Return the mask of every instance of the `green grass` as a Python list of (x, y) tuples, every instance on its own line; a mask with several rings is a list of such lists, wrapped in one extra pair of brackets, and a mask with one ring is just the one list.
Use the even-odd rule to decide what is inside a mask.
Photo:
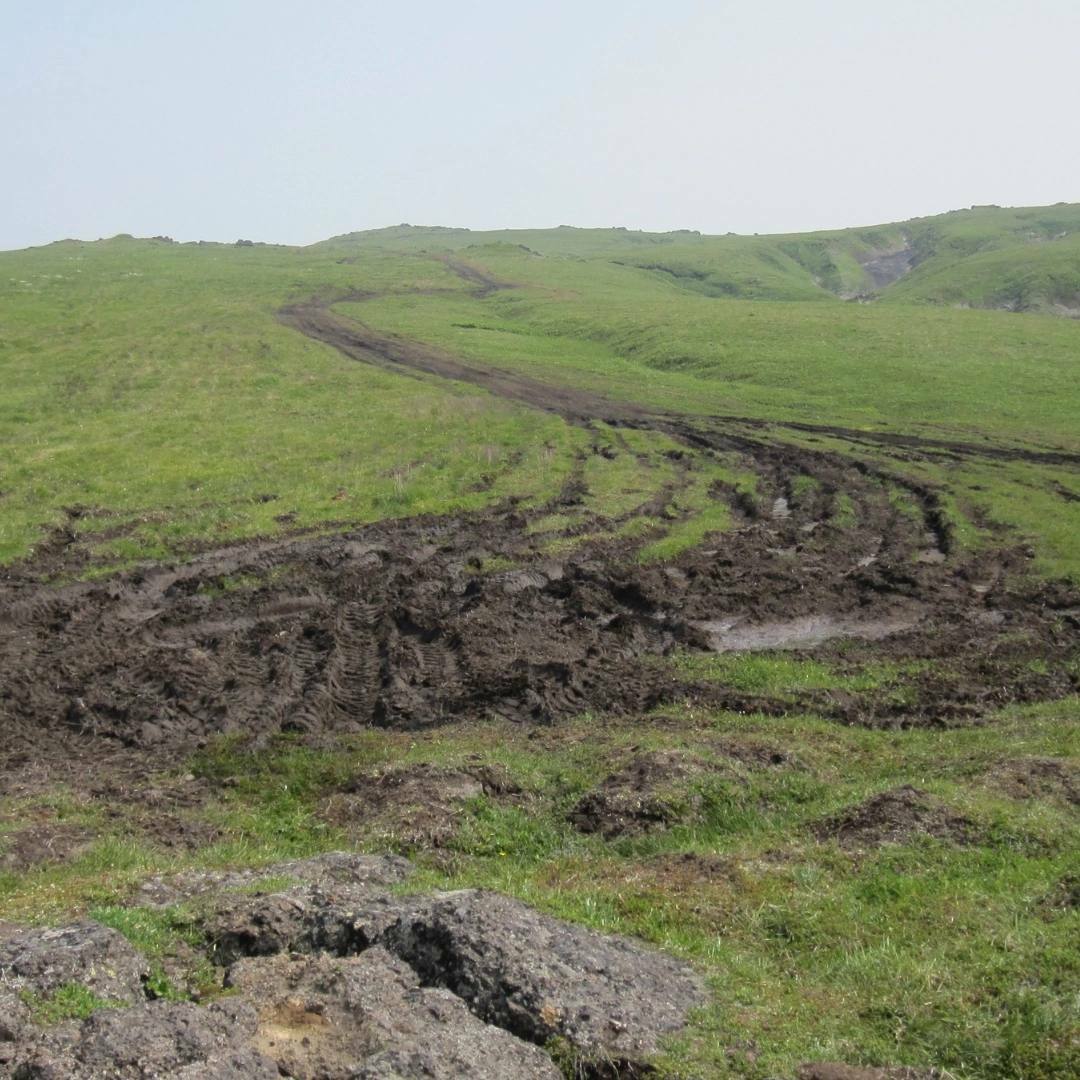
[[(1070, 405), (1076, 394), (1075, 356), (1080, 328), (1072, 321), (1048, 318), (1018, 319), (1006, 313), (836, 302), (710, 300), (633, 269), (600, 262), (542, 259), (519, 252), (488, 257), (490, 268), (521, 287), (480, 300), (465, 296), (392, 296), (359, 304), (341, 304), (341, 310), (383, 329), (435, 342), (472, 359), (515, 368), (540, 377), (554, 374), (613, 396), (645, 401), (691, 413), (750, 416), (969, 437), (1077, 445)], [(1014, 378), (1020, 365), (1026, 378)]]
[(20, 996), (24, 1004), (28, 1007), (35, 1022), (47, 1026), (56, 1024), (66, 1020), (80, 1020), (85, 1019), (100, 1009), (116, 1007), (118, 1003), (99, 997), (86, 987), (74, 982), (63, 985), (49, 995), (41, 995), (25, 990)]
[[(200, 545), (419, 514), (470, 511), (513, 497), (536, 515), (526, 532), (542, 551), (567, 551), (593, 537), (634, 539), (641, 559), (667, 559), (736, 525), (731, 503), (765, 502), (745, 459), (690, 453), (663, 435), (598, 425), (583, 429), (469, 387), (359, 365), (277, 323), (273, 313), (287, 300), (361, 290), (379, 297), (336, 305), (339, 313), (486, 364), (685, 416), (772, 421), (771, 439), (863, 458), (896, 478), (885, 490), (898, 514), (919, 514), (902, 480), (934, 493), (959, 551), (1029, 544), (1036, 573), (1080, 579), (1080, 487), (1072, 467), (990, 459), (898, 458), (828, 435), (783, 428), (787, 421), (1029, 448), (1080, 451), (1080, 322), (976, 309), (1006, 305), (1044, 311), (1072, 304), (1080, 207), (981, 209), (874, 228), (798, 237), (719, 237), (566, 229), (491, 234), (400, 228), (344, 237), (306, 249), (180, 245), (124, 239), (0, 254), (0, 563), (26, 557), (58, 526), (89, 556), (78, 572), (97, 577), (139, 559), (183, 556)], [(1008, 710), (957, 730), (874, 731), (839, 726), (804, 711), (817, 693), (901, 695), (916, 668), (734, 655), (674, 658), (686, 673), (791, 706), (789, 715), (732, 714), (679, 706), (617, 722), (594, 717), (531, 732), (500, 723), (409, 734), (374, 731), (319, 748), (286, 737), (257, 752), (238, 739), (216, 742), (179, 767), (210, 783), (213, 795), (186, 812), (218, 837), (195, 851), (161, 849), (140, 831), (137, 809), (57, 793), (5, 803), (4, 837), (37, 820), (73, 822), (97, 838), (71, 861), (0, 875), (0, 918), (55, 923), (85, 912), (123, 933), (149, 957), (152, 993), (168, 998), (213, 994), (219, 973), (190, 954), (201, 945), (192, 911), (129, 906), (146, 876), (196, 868), (260, 866), (346, 846), (383, 850), (379, 830), (345, 832), (326, 817), (325, 798), (377, 766), (494, 764), (507, 768), (522, 793), (467, 802), (444, 850), (419, 853), (412, 888), (495, 887), (597, 929), (637, 935), (685, 957), (709, 978), (713, 999), (665, 1056), (661, 1076), (789, 1077), (804, 1059), (942, 1067), (963, 1080), (1060, 1077), (1079, 1071), (1075, 810), (1059, 792), (1022, 801), (1002, 783), (1003, 771), (1035, 756), (1080, 761), (1078, 700)], [(610, 840), (576, 831), (568, 816), (578, 799), (637, 753), (678, 750), (714, 768), (663, 793), (689, 814), (669, 829)], [(823, 818), (905, 783), (924, 789), (978, 827), (969, 846), (925, 838), (854, 852), (816, 834)], [(870, 305), (839, 299), (868, 289), (864, 261), (908, 243), (920, 264)], [(77, 985), (29, 1004), (47, 1022), (85, 1015), (102, 1004)], [(450, 252), (513, 286), (479, 299), (440, 257)], [(781, 763), (759, 768), (724, 751), (733, 742), (783, 751)], [(832, 528), (856, 526), (854, 502), (842, 490), (832, 497)], [(255, 575), (208, 582), (210, 595), (264, 585)], [(790, 476), (792, 501), (823, 497), (818, 481)], [(576, 478), (581, 489), (575, 505), (547, 505)], [(510, 561), (487, 559), (476, 572), (506, 571)]]
[[(191, 994), (174, 984), (166, 972), (166, 963), (182, 950), (187, 955), (201, 942), (193, 914), (182, 906), (155, 908), (111, 904), (92, 908), (89, 913), (90, 918), (119, 932), (148, 959), (150, 971), (146, 984), (148, 993), (153, 997), (169, 1000), (186, 1000)], [(190, 980), (197, 997), (212, 994), (219, 989), (217, 977), (210, 963), (199, 958), (195, 963)]]
[(839, 689), (861, 691), (878, 689), (890, 682), (895, 674), (895, 666), (883, 664), (865, 667), (853, 675), (838, 671), (820, 661), (792, 659), (784, 656), (756, 653), (707, 654), (681, 653), (674, 659), (679, 669), (694, 677), (715, 680), (743, 692), (767, 695), (783, 694), (798, 690)]
[[(786, 1077), (804, 1059), (940, 1067), (963, 1079), (1064, 1076), (1075, 1068), (1080, 916), (1068, 900), (1080, 836), (1074, 808), (1055, 794), (1021, 800), (1002, 785), (1003, 765), (1036, 757), (1080, 764), (1080, 699), (999, 712), (980, 726), (948, 730), (877, 731), (839, 726), (810, 715), (766, 716), (670, 707), (650, 717), (615, 722), (589, 716), (536, 734), (501, 722), (419, 733), (371, 732), (319, 750), (285, 737), (261, 752), (222, 740), (183, 766), (214, 782), (219, 794), (202, 812), (226, 829), (222, 842), (179, 856), (111, 841), (75, 864), (9, 877), (0, 893), (0, 917), (61, 919), (83, 910), (123, 933), (151, 959), (152, 991), (164, 997), (214, 994), (220, 977), (203, 960), (179, 983), (165, 975), (166, 965), (200, 944), (192, 911), (125, 906), (130, 889), (146, 873), (226, 865), (256, 865), (344, 844), (318, 821), (325, 796), (369, 770), (426, 763), (448, 768), (484, 763), (504, 767), (522, 790), (515, 798), (481, 797), (464, 804), (452, 840), (439, 852), (413, 852), (418, 868), (409, 889), (483, 887), (509, 892), (554, 914), (606, 931), (636, 935), (688, 959), (710, 980), (711, 1000), (685, 1034), (665, 1049), (660, 1076)], [(665, 748), (717, 763), (720, 772), (673, 784), (664, 797), (697, 810), (669, 829), (611, 840), (578, 832), (567, 817), (578, 798), (635, 755)], [(975, 841), (966, 845), (916, 836), (902, 843), (851, 851), (815, 834), (815, 826), (828, 816), (905, 783), (921, 788), (976, 824)], [(862, 692), (887, 687), (896, 672), (879, 664), (839, 669), (797, 659), (731, 656), (695, 661), (703, 675), (763, 694), (820, 687)], [(783, 749), (785, 762), (757, 767), (726, 755), (730, 745)], [(360, 849), (383, 850), (375, 826), (355, 836)], [(59, 1017), (82, 1005), (74, 998), (49, 1005)]]
[(674, 498), (671, 505), (672, 512), (683, 516), (683, 520), (668, 528), (664, 536), (641, 548), (637, 556), (643, 561), (670, 559), (682, 551), (698, 545), (712, 533), (725, 530), (733, 524), (728, 504), (710, 491), (710, 478), (707, 474), (696, 478), (692, 486)]
[[(1011, 211), (983, 209), (869, 229), (794, 237), (727, 237), (566, 229), (496, 234), (399, 228), (341, 238), (308, 248), (181, 245), (121, 238), (0, 254), (0, 448), (0, 562), (25, 556), (55, 527), (78, 539), (91, 557), (90, 577), (136, 560), (184, 554), (193, 545), (405, 515), (475, 509), (511, 495), (537, 506), (556, 493), (589, 442), (605, 442), (616, 457), (586, 456), (588, 512), (608, 518), (624, 516), (671, 477), (671, 465), (641, 432), (581, 432), (552, 417), (443, 380), (409, 378), (353, 362), (277, 323), (273, 312), (290, 299), (358, 290), (383, 296), (337, 308), (380, 329), (442, 345), (465, 358), (677, 412), (796, 421), (1075, 449), (1080, 322), (955, 308), (939, 292), (945, 281), (975, 307), (1036, 264), (1059, 298), (1069, 293), (1080, 207), (1064, 206)], [(1078, 504), (1032, 488), (1028, 469), (1003, 463), (987, 473), (989, 509), (1045, 547), (1041, 570), (1075, 573)], [(890, 303), (851, 304), (836, 297), (866, 286), (860, 261), (906, 241), (923, 260), (911, 274), (883, 292)], [(447, 251), (515, 287), (479, 299), (439, 256)], [(705, 522), (699, 493), (685, 543), (724, 526), (721, 507)], [(1051, 295), (1041, 285), (1028, 288), (1029, 307)]]
[(416, 267), (398, 260), (373, 257), (361, 273), (292, 250), (185, 247), (121, 240), (95, 244), (63, 244), (0, 257), (13, 279), (0, 272), (0, 373), (0, 444), (5, 448), (0, 509), (0, 561), (27, 554), (44, 525), (64, 525), (66, 506), (100, 507), (103, 513), (73, 522), (73, 529), (118, 528), (122, 535), (101, 542), (102, 554), (114, 562), (164, 555), (194, 541), (222, 542), (280, 530), (279, 516), (291, 528), (474, 508), (509, 494), (545, 496), (557, 490), (561, 467), (578, 439), (561, 422), (452, 385), (417, 381), (347, 361), (275, 322), (273, 311), (291, 296), (362, 282), (378, 287), (446, 276), (437, 263)]

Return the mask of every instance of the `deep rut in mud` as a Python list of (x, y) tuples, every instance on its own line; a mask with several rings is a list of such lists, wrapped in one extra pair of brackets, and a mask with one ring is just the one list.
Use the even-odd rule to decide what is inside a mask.
[[(579, 479), (548, 506), (528, 509), (509, 503), (473, 515), (385, 522), (333, 536), (272, 539), (201, 554), (188, 563), (129, 572), (100, 583), (49, 587), (34, 564), (8, 568), (0, 579), (0, 708), (8, 769), (94, 738), (141, 748), (199, 744), (214, 734), (234, 733), (261, 738), (280, 732), (351, 732), (370, 726), (420, 728), (462, 719), (496, 716), (542, 724), (585, 711), (637, 711), (684, 698), (735, 709), (783, 710), (802, 704), (849, 722), (896, 725), (960, 722), (1009, 701), (1053, 697), (1077, 688), (1062, 664), (1040, 669), (1030, 663), (1077, 654), (1080, 599), (1060, 586), (1038, 585), (1025, 592), (1009, 584), (1025, 557), (1010, 548), (969, 560), (952, 552), (935, 494), (854, 457), (784, 445), (750, 423), (694, 422), (568, 388), (553, 388), (515, 373), (477, 368), (429, 347), (381, 335), (312, 302), (284, 309), (283, 322), (357, 360), (464, 381), (586, 426), (593, 422), (661, 432), (683, 443), (689, 455), (734, 454), (759, 477), (759, 502), (717, 488), (712, 497), (729, 501), (737, 527), (663, 565), (637, 561), (638, 539), (588, 540), (555, 556), (526, 530), (531, 521), (582, 501)], [(865, 641), (844, 655), (931, 661), (903, 700), (849, 701), (839, 694), (779, 702), (680, 677), (672, 666), (653, 660), (677, 649), (829, 648), (840, 635)], [(836, 524), (836, 499), (849, 499), (851, 524)], [(793, 490), (795, 476), (814, 478), (811, 489)], [(903, 508), (890, 496), (899, 485), (906, 494)], [(656, 497), (639, 511), (656, 513)]]

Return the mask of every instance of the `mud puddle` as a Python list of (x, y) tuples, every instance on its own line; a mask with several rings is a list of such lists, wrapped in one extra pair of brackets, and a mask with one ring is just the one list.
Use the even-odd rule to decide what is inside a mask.
[(878, 641), (915, 628), (926, 614), (923, 608), (880, 616), (870, 616), (817, 613), (793, 619), (753, 624), (747, 616), (724, 617), (695, 623), (707, 636), (710, 648), (716, 652), (809, 649), (836, 639), (853, 638), (866, 641)]

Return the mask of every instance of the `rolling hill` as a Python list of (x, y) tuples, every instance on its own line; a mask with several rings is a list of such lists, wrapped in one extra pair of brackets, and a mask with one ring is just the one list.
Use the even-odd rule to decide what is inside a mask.
[(806, 1080), (1040, 1079), (1078, 1074), (1076, 850), (1080, 844), (1080, 204), (1022, 209), (982, 207), (893, 224), (783, 237), (567, 228), (486, 232), (405, 225), (338, 236), (307, 247), (118, 237), (0, 253), (0, 732), (0, 1066), (18, 1075), (211, 1075), (486, 1075), (795, 1078)]

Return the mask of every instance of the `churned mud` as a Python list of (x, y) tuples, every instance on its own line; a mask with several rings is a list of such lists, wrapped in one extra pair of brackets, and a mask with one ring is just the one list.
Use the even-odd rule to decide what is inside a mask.
[[(956, 551), (935, 491), (903, 481), (872, 460), (785, 444), (759, 422), (653, 415), (639, 406), (461, 361), (434, 348), (378, 333), (314, 300), (283, 309), (281, 320), (352, 359), (415, 374), (466, 381), (523, 404), (555, 412), (571, 423), (660, 432), (684, 445), (686, 460), (722, 454), (758, 476), (757, 497), (715, 486), (709, 497), (727, 504), (735, 525), (663, 565), (638, 558), (645, 539), (610, 535), (552, 550), (529, 526), (583, 502), (582, 469), (547, 506), (525, 508), (510, 501), (475, 514), (384, 522), (331, 535), (281, 537), (204, 551), (181, 564), (147, 566), (95, 583), (49, 584), (80, 569), (78, 546), (61, 540), (0, 575), (0, 721), (5, 726), (3, 794), (18, 794), (35, 774), (45, 783), (63, 776), (71, 754), (135, 751), (146, 762), (230, 733), (259, 741), (279, 733), (348, 733), (375, 726), (409, 730), (491, 716), (544, 725), (583, 712), (638, 712), (677, 700), (743, 710), (797, 707), (688, 677), (660, 660), (676, 651), (807, 649), (827, 657), (843, 645), (845, 659), (926, 660), (901, 695), (853, 698), (841, 692), (805, 695), (802, 704), (848, 723), (895, 726), (968, 722), (1005, 703), (1049, 698), (1076, 690), (1080, 597), (1060, 585), (1017, 586), (1027, 565), (1018, 546), (968, 557)], [(893, 439), (905, 454), (1008, 456), (1038, 452), (851, 433), (852, 443)], [(675, 488), (666, 488), (638, 510), (645, 520), (678, 515), (665, 506)], [(499, 283), (476, 279), (476, 289), (491, 290)]]
[(325, 819), (343, 829), (347, 835), (359, 833), (395, 850), (440, 847), (451, 839), (458, 828), (459, 820), (470, 801), (485, 795), (497, 799), (507, 799), (520, 794), (520, 789), (506, 770), (490, 765), (476, 765), (452, 769), (418, 764), (385, 770), (361, 773), (326, 799), (321, 813)]
[(960, 844), (973, 843), (977, 837), (977, 826), (969, 819), (951, 809), (939, 799), (908, 784), (875, 796), (818, 824), (815, 831), (819, 839), (834, 839), (842, 846), (850, 848), (871, 848), (886, 844), (905, 843), (921, 835)]

